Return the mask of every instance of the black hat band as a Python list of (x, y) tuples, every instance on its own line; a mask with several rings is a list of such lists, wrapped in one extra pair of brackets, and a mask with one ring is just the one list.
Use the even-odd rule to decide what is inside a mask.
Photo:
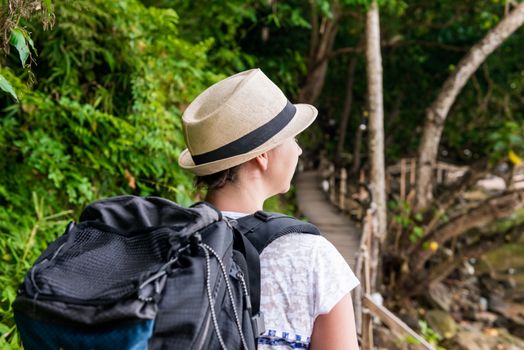
[(283, 129), (293, 118), (296, 112), (296, 107), (288, 100), (282, 111), (265, 124), (238, 139), (216, 149), (199, 155), (192, 155), (193, 162), (197, 165), (199, 165), (247, 153), (255, 149), (267, 141)]

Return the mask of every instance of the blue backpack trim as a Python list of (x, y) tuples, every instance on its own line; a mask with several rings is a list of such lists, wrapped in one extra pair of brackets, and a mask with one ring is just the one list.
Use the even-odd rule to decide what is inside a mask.
[(26, 350), (55, 350), (59, 349), (70, 350), (90, 350), (94, 349), (99, 350), (145, 350), (148, 346), (148, 341), (151, 337), (153, 332), (154, 320), (145, 320), (129, 324), (119, 325), (111, 327), (101, 327), (90, 329), (74, 327), (63, 324), (40, 320), (31, 318), (21, 313), (15, 313), (15, 320), (19, 331), (24, 342), (23, 345)]

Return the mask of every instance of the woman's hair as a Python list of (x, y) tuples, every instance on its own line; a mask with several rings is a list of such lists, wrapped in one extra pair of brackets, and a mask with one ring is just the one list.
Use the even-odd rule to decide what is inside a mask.
[(235, 181), (237, 177), (238, 171), (241, 165), (238, 165), (231, 168), (215, 173), (209, 175), (201, 176), (196, 177), (196, 183), (197, 187), (205, 187), (209, 191), (211, 191), (219, 189), (226, 185), (226, 183)]

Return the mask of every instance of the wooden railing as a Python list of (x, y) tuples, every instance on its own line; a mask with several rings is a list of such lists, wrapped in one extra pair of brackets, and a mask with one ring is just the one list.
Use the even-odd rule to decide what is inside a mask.
[(324, 163), (325, 167), (321, 164), (323, 182), (322, 186), (328, 197), (330, 202), (338, 208), (341, 212), (350, 216), (355, 222), (362, 223), (370, 204), (371, 196), (364, 171), (360, 171), (358, 181), (348, 178), (348, 171), (344, 168), (340, 169), (336, 171), (334, 165), (329, 163)]
[(377, 248), (378, 244), (378, 240), (375, 234), (377, 225), (376, 209), (373, 203), (367, 211), (363, 226), (360, 247), (356, 257), (355, 274), (362, 284), (355, 289), (354, 298), (356, 323), (361, 339), (361, 350), (374, 350), (373, 329), (374, 325), (373, 316), (374, 316), (389, 328), (400, 340), (409, 338), (416, 341), (419, 349), (426, 349), (435, 350), (435, 347), (418, 334), (408, 326), (399, 318), (381, 304), (374, 300), (373, 295), (376, 290), (375, 284), (377, 272), (377, 260), (375, 256), (378, 252)]
[[(371, 201), (371, 196), (367, 181), (366, 173), (362, 171), (356, 176), (350, 177), (346, 168), (336, 169), (334, 165), (326, 160), (322, 160), (319, 167), (325, 184), (324, 190), (328, 192), (330, 202), (358, 222), (362, 222)], [(404, 158), (397, 163), (386, 168), (386, 192), (393, 195), (403, 201), (413, 203), (415, 196), (416, 169), (417, 165), (415, 158)], [(457, 166), (442, 162), (437, 162), (434, 172), (436, 185), (447, 185), (459, 179), (469, 168), (465, 166)], [(509, 181), (508, 189), (518, 190), (524, 188), (524, 164), (514, 168)], [(488, 175), (477, 184), (486, 191), (496, 190), (503, 178), (497, 178), (493, 175)]]
[[(409, 338), (419, 343), (418, 348), (423, 349), (435, 350), (434, 346), (430, 344), (385, 307), (373, 299), (373, 295), (376, 291), (376, 280), (378, 265), (378, 239), (376, 238), (377, 226), (376, 209), (371, 197), (371, 193), (366, 183), (365, 173), (361, 172), (357, 181), (348, 181), (348, 173), (346, 169), (335, 171), (335, 167), (331, 164), (321, 163), (320, 169), (323, 173), (323, 188), (328, 193), (329, 201), (340, 209), (342, 213), (350, 214), (355, 219), (361, 223), (362, 233), (359, 249), (356, 255), (355, 273), (361, 284), (354, 292), (354, 304), (357, 329), (360, 337), (362, 350), (374, 350), (373, 336), (374, 318), (378, 319), (402, 340)], [(349, 191), (350, 187), (354, 192)]]

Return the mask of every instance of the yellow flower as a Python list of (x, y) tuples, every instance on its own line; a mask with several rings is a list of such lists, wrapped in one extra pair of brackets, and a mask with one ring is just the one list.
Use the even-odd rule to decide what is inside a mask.
[(508, 153), (508, 157), (511, 162), (516, 166), (520, 166), (522, 163), (523, 162), (521, 158), (512, 150), (511, 149)]
[(439, 247), (439, 245), (436, 241), (432, 241), (429, 245), (429, 249), (433, 252), (437, 251)]

